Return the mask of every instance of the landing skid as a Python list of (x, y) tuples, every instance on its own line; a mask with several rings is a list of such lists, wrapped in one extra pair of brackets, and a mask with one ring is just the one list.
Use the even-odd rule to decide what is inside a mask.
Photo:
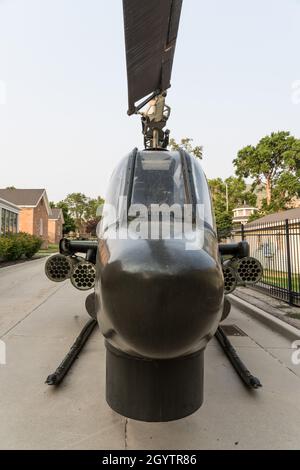
[[(74, 363), (86, 343), (91, 335), (98, 321), (92, 318), (86, 324), (70, 349), (70, 350), (56, 370), (56, 371), (48, 376), (45, 383), (49, 385), (53, 385), (57, 386), (62, 383), (62, 382)], [(257, 389), (263, 386), (262, 385), (259, 379), (252, 375), (240, 358), (223, 330), (221, 325), (216, 332), (215, 336), (237, 373), (246, 386), (252, 389)]]
[(231, 363), (239, 376), (246, 385), (248, 387), (252, 389), (257, 389), (262, 387), (260, 380), (252, 375), (245, 365), (241, 360), (228, 338), (224, 332), (221, 325), (216, 332), (215, 336)]
[(53, 385), (57, 386), (62, 383), (62, 382), (80, 353), (93, 331), (97, 323), (96, 319), (90, 319), (86, 324), (70, 349), (70, 350), (56, 370), (56, 371), (48, 376), (45, 383), (49, 385)]

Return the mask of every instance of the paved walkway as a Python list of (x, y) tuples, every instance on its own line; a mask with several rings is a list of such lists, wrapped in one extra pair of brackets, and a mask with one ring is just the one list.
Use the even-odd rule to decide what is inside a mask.
[(44, 384), (46, 377), (59, 363), (88, 318), (84, 310), (85, 295), (77, 291), (67, 282), (61, 285), (56, 285), (47, 280), (43, 273), (44, 259), (0, 270), (0, 335), (7, 346), (7, 365), (0, 367), (0, 449), (261, 449), (300, 449), (300, 366), (293, 366), (291, 360), (291, 344), (284, 337), (272, 332), (257, 321), (234, 309), (227, 323), (237, 325), (248, 335), (244, 337), (233, 337), (232, 341), (251, 371), (259, 377), (264, 385), (263, 389), (252, 393), (242, 385), (215, 339), (210, 343), (205, 356), (205, 402), (202, 408), (191, 417), (176, 422), (150, 424), (128, 420), (114, 413), (105, 403), (105, 354), (102, 337), (99, 332), (95, 332), (62, 386), (56, 390)]
[(239, 287), (234, 291), (234, 295), (238, 297), (252, 305), (261, 309), (279, 319), (299, 329), (300, 329), (300, 307), (294, 306), (289, 305), (288, 303), (271, 296), (264, 292), (258, 289), (252, 288)]

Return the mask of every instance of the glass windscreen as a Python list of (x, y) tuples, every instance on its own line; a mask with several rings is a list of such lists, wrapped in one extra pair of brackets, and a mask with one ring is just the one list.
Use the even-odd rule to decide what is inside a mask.
[(158, 152), (144, 151), (137, 154), (132, 192), (131, 204), (143, 204), (149, 209), (152, 204), (166, 204), (169, 206), (176, 204), (183, 206), (186, 202), (186, 196), (180, 156), (178, 152)]
[[(138, 205), (146, 206), (149, 211), (151, 210), (151, 205), (166, 205), (170, 207), (174, 205), (178, 205), (182, 207), (188, 203), (184, 178), (183, 175), (181, 157), (179, 152), (153, 151), (143, 151), (137, 153), (134, 171), (132, 189), (131, 194), (125, 194), (125, 184), (128, 177), (128, 156), (121, 161), (115, 170), (111, 178), (105, 203), (115, 208), (115, 217), (112, 217), (106, 213), (103, 217), (102, 224), (102, 231), (119, 219), (120, 215), (127, 208), (127, 204), (124, 200), (124, 196), (129, 198), (129, 206)], [(191, 182), (195, 186), (196, 203), (204, 206), (204, 219), (211, 227), (215, 228), (215, 223), (207, 180), (201, 167), (196, 158), (191, 157), (193, 179)]]
[(124, 202), (123, 198), (124, 194), (127, 172), (129, 155), (121, 160), (121, 161), (114, 171), (110, 179), (107, 193), (105, 199), (105, 203), (102, 215), (100, 230), (100, 235), (111, 225), (115, 224), (119, 219), (120, 213), (122, 213), (122, 207), (120, 207)]
[(191, 157), (193, 173), (193, 177), (197, 202), (197, 204), (202, 204), (204, 207), (204, 219), (209, 225), (215, 229), (215, 220), (213, 211), (212, 206), (210, 193), (207, 180), (205, 175), (199, 163), (195, 157)]
[(120, 162), (116, 168), (111, 176), (107, 192), (105, 199), (105, 202), (114, 206), (118, 209), (119, 198), (124, 195), (124, 190), (125, 186), (128, 163), (129, 156), (125, 156)]

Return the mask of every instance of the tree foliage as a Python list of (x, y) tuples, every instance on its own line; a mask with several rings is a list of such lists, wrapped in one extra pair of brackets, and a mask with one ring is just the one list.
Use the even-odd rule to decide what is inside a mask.
[(87, 231), (87, 233), (94, 233), (94, 225), (96, 220), (99, 221), (100, 219), (97, 215), (97, 208), (105, 202), (99, 195), (97, 198), (90, 198), (82, 193), (71, 193), (63, 200), (56, 204), (52, 203), (55, 207), (61, 208), (63, 212), (65, 222), (64, 227), (64, 233), (68, 233), (77, 229), (80, 232)]
[(264, 210), (268, 212), (285, 208), (290, 201), (295, 197), (300, 195), (300, 140), (292, 136), (287, 132), (281, 131), (262, 138), (256, 146), (248, 146), (239, 151), (237, 157), (233, 162), (235, 166), (237, 175), (245, 178), (249, 177), (253, 179), (253, 186), (262, 185), (266, 191), (266, 198), (263, 202)]
[(98, 198), (94, 198), (88, 199), (85, 215), (85, 219), (88, 221), (90, 220), (99, 219), (98, 215), (97, 217), (97, 212), (98, 208), (104, 204), (104, 199), (100, 196), (96, 197)]
[[(233, 209), (244, 204), (255, 206), (256, 204), (256, 196), (253, 192), (248, 191), (244, 179), (232, 176), (224, 180), (220, 178), (212, 179), (208, 181), (210, 187), (216, 220), (219, 238), (225, 238), (229, 236), (232, 230)], [(227, 208), (227, 201), (228, 203), (228, 211)], [(228, 196), (228, 202), (227, 199), (227, 194)]]
[(49, 204), (51, 208), (59, 208), (62, 210), (64, 219), (63, 232), (64, 234), (68, 234), (70, 232), (74, 232), (76, 229), (76, 223), (72, 216), (71, 216), (69, 211), (68, 206), (64, 201), (61, 201), (57, 203), (52, 202), (51, 200)]
[(86, 210), (88, 202), (88, 198), (82, 193), (70, 193), (63, 201), (68, 209), (70, 215), (75, 221), (76, 227), (80, 232), (83, 230), (84, 226)]
[(63, 232), (66, 234), (68, 234), (70, 232), (75, 232), (76, 230), (76, 223), (74, 219), (70, 214), (69, 209), (67, 205), (64, 201), (60, 201), (57, 205), (58, 208), (62, 209), (64, 220)]
[(185, 137), (187, 138), (182, 138), (178, 144), (174, 138), (170, 139), (170, 143), (169, 145), (172, 151), (178, 150), (182, 148), (188, 152), (201, 160), (203, 157), (203, 147), (198, 145), (199, 146), (194, 146), (192, 145), (193, 139), (191, 138)]

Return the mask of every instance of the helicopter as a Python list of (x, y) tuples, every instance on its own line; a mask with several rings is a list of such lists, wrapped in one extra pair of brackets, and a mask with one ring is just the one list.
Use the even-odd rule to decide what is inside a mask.
[(128, 88), (128, 115), (141, 115), (144, 150), (135, 149), (122, 159), (111, 177), (96, 241), (60, 240), (60, 253), (49, 258), (45, 267), (46, 274), (53, 282), (62, 282), (69, 278), (75, 288), (84, 291), (94, 290), (86, 298), (86, 310), (92, 318), (57, 371), (46, 379), (49, 385), (58, 385), (66, 373), (97, 322), (105, 339), (106, 353), (106, 399), (109, 406), (118, 413), (129, 418), (150, 422), (161, 422), (181, 419), (197, 411), (203, 403), (204, 373), (204, 352), (209, 341), (216, 336), (244, 382), (255, 389), (261, 385), (258, 379), (253, 377), (238, 357), (219, 325), (230, 314), (230, 302), (228, 295), (239, 285), (253, 285), (262, 278), (262, 268), (259, 261), (249, 256), (249, 244), (244, 241), (234, 244), (219, 244), (208, 183), (198, 160), (183, 149), (168, 151), (170, 130), (165, 129), (172, 109), (166, 104), (167, 92), (171, 85), (171, 75), (183, 0), (171, 0), (144, 2), (137, 0), (123, 0)]

